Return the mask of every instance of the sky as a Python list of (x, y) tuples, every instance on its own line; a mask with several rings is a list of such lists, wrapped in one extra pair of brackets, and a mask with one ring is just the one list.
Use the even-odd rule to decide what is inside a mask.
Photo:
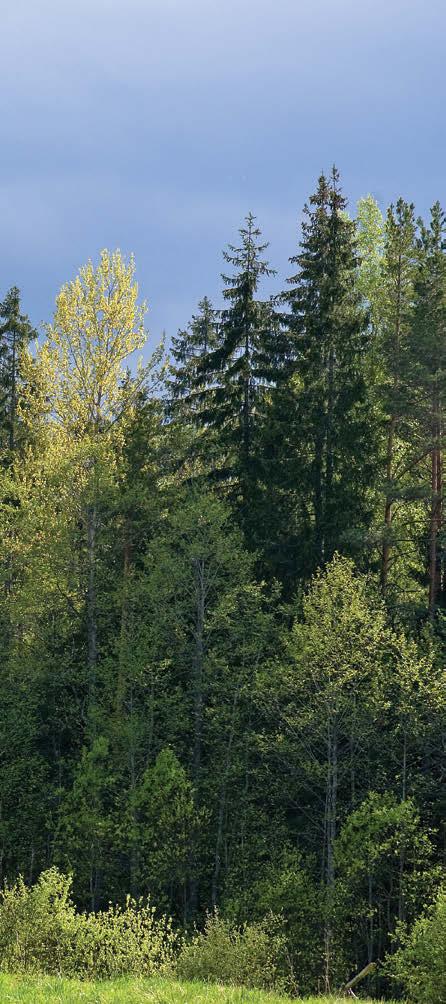
[(204, 294), (221, 305), (222, 248), (236, 240), (246, 212), (253, 211), (269, 245), (269, 261), (279, 271), (271, 289), (282, 289), (291, 270), (287, 259), (296, 252), (302, 208), (322, 171), (337, 163), (352, 213), (358, 198), (371, 192), (383, 209), (400, 195), (413, 202), (423, 215), (437, 198), (445, 203), (446, 7), (443, 0), (78, 0), (0, 0), (0, 298), (12, 284), (21, 288), (24, 307), (37, 327), (51, 319), (57, 290), (104, 247), (135, 255), (140, 294), (149, 304), (147, 320), (152, 348), (164, 329), (169, 338), (187, 324)]

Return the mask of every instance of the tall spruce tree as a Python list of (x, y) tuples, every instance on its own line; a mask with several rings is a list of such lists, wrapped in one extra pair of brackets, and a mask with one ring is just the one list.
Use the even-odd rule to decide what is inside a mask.
[(262, 469), (262, 433), (265, 423), (266, 404), (283, 366), (283, 334), (272, 300), (262, 301), (256, 298), (261, 279), (273, 275), (274, 271), (263, 256), (268, 244), (261, 241), (261, 231), (256, 225), (254, 216), (250, 212), (239, 232), (241, 239), (239, 246), (230, 245), (223, 258), (235, 269), (231, 275), (223, 274), (224, 294), (227, 305), (221, 312), (217, 347), (208, 353), (199, 369), (203, 382), (208, 381), (202, 392), (202, 421), (217, 434), (221, 456), (221, 474), (229, 490), (248, 538), (252, 539), (256, 522), (256, 503), (264, 473)]
[(294, 419), (294, 453), (296, 462), (294, 472), (300, 493), (299, 504), (304, 514), (302, 538), (307, 551), (303, 572), (308, 575), (317, 566), (329, 560), (337, 548), (342, 548), (367, 521), (367, 486), (372, 476), (373, 454), (371, 447), (372, 426), (368, 401), (364, 363), (368, 340), (368, 319), (357, 283), (359, 261), (354, 223), (346, 216), (346, 200), (340, 190), (338, 171), (334, 167), (329, 178), (320, 176), (317, 190), (305, 207), (300, 252), (289, 260), (298, 266), (298, 272), (288, 280), (292, 288), (286, 295), (291, 311), (289, 322), (296, 349), (296, 369)]
[(20, 308), (20, 290), (13, 286), (6, 295), (5, 299), (0, 305), (0, 453), (10, 461), (19, 445), (20, 435), (19, 403), (24, 351), (36, 333), (31, 324), (27, 315), (22, 314)]

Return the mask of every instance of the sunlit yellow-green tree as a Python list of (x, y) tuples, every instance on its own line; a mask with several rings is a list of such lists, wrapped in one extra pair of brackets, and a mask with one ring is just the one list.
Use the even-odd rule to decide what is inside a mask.
[[(81, 523), (85, 529), (85, 540), (83, 544), (88, 664), (91, 694), (94, 694), (98, 645), (97, 631), (98, 549), (101, 526), (101, 484), (110, 480), (110, 466), (116, 453), (112, 441), (119, 438), (119, 432), (148, 374), (159, 358), (157, 352), (146, 368), (139, 364), (136, 377), (129, 376), (129, 359), (146, 341), (144, 322), (147, 304), (139, 303), (134, 260), (125, 261), (119, 250), (112, 252), (103, 249), (97, 266), (90, 261), (80, 269), (76, 278), (63, 286), (57, 297), (54, 318), (47, 330), (48, 337), (39, 354), (39, 362), (46, 374), (54, 439), (66, 464), (67, 451), (72, 454), (73, 464), (82, 467), (83, 494)], [(109, 475), (104, 478), (104, 464)]]
[(105, 431), (121, 414), (126, 402), (125, 385), (125, 363), (134, 352), (142, 348), (146, 340), (144, 325), (146, 303), (138, 303), (138, 286), (135, 280), (135, 266), (133, 257), (126, 263), (119, 250), (112, 252), (103, 249), (97, 267), (90, 261), (80, 269), (76, 278), (63, 286), (57, 297), (54, 319), (48, 330), (48, 338), (42, 350), (42, 361), (46, 364), (52, 386), (51, 396), (54, 416), (78, 437)]

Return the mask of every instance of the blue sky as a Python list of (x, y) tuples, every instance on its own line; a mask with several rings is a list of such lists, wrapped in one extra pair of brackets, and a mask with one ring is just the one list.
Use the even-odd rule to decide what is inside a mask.
[(169, 336), (188, 320), (204, 293), (220, 304), (222, 247), (233, 240), (247, 210), (253, 210), (270, 245), (269, 258), (279, 272), (274, 288), (280, 289), (289, 270), (286, 259), (295, 252), (301, 209), (322, 169), (338, 164), (350, 203), (370, 191), (384, 207), (400, 194), (414, 202), (423, 214), (437, 197), (445, 202), (445, 145), (446, 72), (444, 60), (446, 5), (440, 0), (164, 0), (6, 0), (1, 11), (0, 166), (0, 297), (12, 283), (21, 286), (25, 308), (35, 323), (50, 319), (57, 289), (104, 246), (135, 254), (141, 293), (149, 302), (148, 326), (155, 342), (164, 328)]

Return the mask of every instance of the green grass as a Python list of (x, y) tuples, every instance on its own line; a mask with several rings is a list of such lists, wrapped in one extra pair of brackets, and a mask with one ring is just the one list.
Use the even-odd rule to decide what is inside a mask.
[[(276, 995), (254, 990), (225, 987), (218, 985), (194, 983), (181, 983), (170, 980), (156, 979), (148, 980), (126, 979), (94, 983), (46, 977), (21, 977), (0, 974), (0, 1004), (67, 1004), (283, 1004), (287, 999)], [(304, 1004), (345, 1004), (346, 999), (333, 998), (307, 998)]]

